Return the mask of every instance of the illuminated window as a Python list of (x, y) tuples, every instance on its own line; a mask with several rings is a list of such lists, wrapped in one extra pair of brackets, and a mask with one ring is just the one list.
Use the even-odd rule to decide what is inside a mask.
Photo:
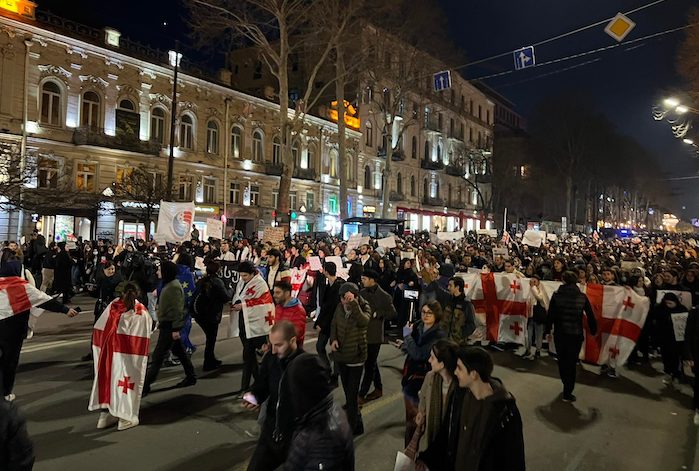
[(262, 161), (264, 153), (263, 152), (263, 137), (261, 131), (257, 130), (253, 133), (253, 161), (258, 162)]
[(306, 207), (307, 211), (312, 211), (314, 207), (315, 201), (315, 194), (312, 192), (307, 192), (306, 195)]
[(180, 176), (178, 184), (178, 199), (184, 201), (193, 201), (192, 194), (192, 178), (189, 176)]
[(338, 196), (333, 194), (328, 197), (328, 212), (331, 214), (337, 214), (339, 213)]
[(38, 178), (37, 185), (40, 188), (57, 188), (58, 170), (58, 163), (56, 160), (47, 158), (40, 158), (38, 162), (37, 169)]
[(180, 147), (189, 150), (194, 150), (194, 143), (193, 132), (194, 126), (192, 117), (186, 114), (181, 117), (180, 126), (180, 133), (179, 137), (180, 141)]
[(294, 167), (301, 167), (300, 156), (301, 152), (300, 151), (300, 146), (298, 141), (294, 141), (292, 144), (291, 151), (292, 160), (294, 163)]
[(348, 156), (346, 164), (346, 179), (349, 183), (354, 181), (354, 163), (352, 158)]
[(151, 140), (157, 142), (162, 145), (164, 144), (165, 126), (165, 113), (164, 109), (160, 107), (157, 107), (152, 110), (151, 117)]
[(84, 92), (82, 99), (81, 118), (81, 126), (93, 128), (99, 128), (100, 104), (100, 98), (98, 94), (92, 91)]
[(231, 132), (231, 153), (234, 158), (241, 158), (242, 154), (243, 146), (243, 140), (241, 128), (234, 126)]
[(333, 178), (337, 178), (339, 174), (339, 159), (338, 152), (334, 149), (329, 152), (330, 162), (329, 175)]
[(253, 206), (259, 206), (260, 200), (260, 191), (259, 186), (254, 185), (250, 185), (250, 205)]
[(273, 144), (273, 163), (278, 164), (282, 163), (281, 162), (281, 147), (280, 140), (278, 136), (274, 136), (272, 146)]
[(207, 152), (211, 154), (218, 154), (219, 150), (219, 128), (218, 124), (214, 121), (209, 121), (207, 125)]
[(95, 191), (95, 164), (77, 163), (76, 170), (76, 189), (80, 191), (93, 192)]
[(230, 183), (229, 199), (229, 203), (239, 205), (240, 203), (240, 187), (239, 183), (232, 183), (234, 182)]
[(140, 123), (140, 115), (136, 112), (136, 108), (133, 102), (128, 99), (121, 99), (116, 110), (116, 118), (115, 122), (116, 126), (116, 135), (119, 137), (133, 140), (138, 139)]
[(216, 202), (216, 179), (209, 177), (205, 177), (203, 180), (203, 194), (204, 202), (208, 203), (212, 203)]
[(313, 146), (309, 146), (307, 150), (307, 168), (312, 169), (314, 168), (315, 156), (315, 149)]
[(41, 101), (41, 122), (45, 124), (57, 126), (61, 125), (60, 116), (62, 94), (58, 85), (52, 81), (48, 81), (42, 86)]

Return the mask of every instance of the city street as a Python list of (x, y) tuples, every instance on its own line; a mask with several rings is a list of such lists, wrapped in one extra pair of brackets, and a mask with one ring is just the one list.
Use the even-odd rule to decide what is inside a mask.
[[(197, 386), (181, 390), (171, 389), (182, 376), (180, 367), (166, 368), (141, 407), (141, 426), (119, 433), (114, 428), (103, 431), (96, 430), (97, 414), (86, 411), (92, 380), (92, 364), (78, 360), (87, 352), (92, 318), (91, 299), (80, 296), (75, 299), (85, 312), (75, 319), (68, 319), (49, 312), (40, 318), (34, 338), (26, 342), (21, 358), (16, 389), (17, 403), (28, 418), (28, 427), (36, 445), (36, 471), (76, 469), (124, 470), (242, 470), (255, 445), (256, 416), (242, 409), (232, 392), (240, 386), (241, 349), (238, 339), (219, 339), (218, 356), (225, 362), (220, 371), (200, 375)], [(697, 431), (691, 420), (691, 391), (687, 385), (671, 391), (662, 384), (660, 373), (649, 369), (638, 371), (622, 370), (620, 378), (612, 380), (588, 370), (579, 374), (576, 404), (563, 403), (557, 398), (560, 388), (555, 361), (548, 357), (533, 361), (519, 359), (509, 352), (495, 354), (496, 374), (516, 396), (523, 417), (527, 464), (529, 470), (699, 470)], [(402, 355), (390, 345), (384, 345), (380, 358), (384, 383), (384, 397), (365, 406), (363, 411), (366, 433), (356, 440), (356, 470), (392, 470), (396, 452), (403, 446), (404, 415), (400, 384)], [(192, 339), (198, 346), (204, 340), (201, 330), (194, 325)], [(307, 350), (314, 351), (315, 335), (306, 335)], [(202, 353), (196, 352), (193, 358), (196, 369), (201, 370)], [(219, 335), (225, 335), (225, 319)], [(336, 389), (336, 397), (341, 400), (341, 389)]]

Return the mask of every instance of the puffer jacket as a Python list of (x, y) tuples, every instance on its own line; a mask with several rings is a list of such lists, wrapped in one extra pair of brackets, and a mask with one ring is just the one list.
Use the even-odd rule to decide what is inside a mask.
[(592, 308), (586, 295), (581, 292), (575, 283), (570, 285), (561, 285), (556, 293), (552, 296), (550, 304), (546, 323), (548, 332), (553, 324), (555, 334), (582, 338), (584, 337), (583, 318), (583, 313), (586, 315), (591, 334), (596, 336), (597, 328), (595, 316)]
[(298, 421), (296, 431), (285, 463), (281, 469), (285, 471), (311, 471), (321, 469), (327, 471), (354, 471), (354, 452), (353, 437), (345, 415), (338, 405), (334, 403), (332, 395), (321, 402)]
[(0, 400), (0, 470), (27, 471), (32, 470), (34, 462), (34, 454), (32, 442), (27, 432), (25, 420), (20, 414), (14, 403)]
[(335, 361), (339, 363), (350, 364), (360, 364), (365, 362), (367, 358), (367, 330), (371, 313), (371, 309), (368, 303), (360, 297), (351, 303), (349, 313), (345, 312), (344, 306), (340, 303), (337, 307), (331, 326), (330, 342), (337, 340), (339, 344), (339, 348), (334, 354)]

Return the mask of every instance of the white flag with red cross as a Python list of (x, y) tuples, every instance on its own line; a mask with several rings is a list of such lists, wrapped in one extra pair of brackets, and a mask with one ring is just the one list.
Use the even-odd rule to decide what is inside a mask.
[(137, 421), (147, 366), (152, 322), (147, 308), (137, 301), (133, 310), (127, 310), (121, 299), (115, 299), (104, 311), (94, 326), (93, 335), (94, 381), (88, 410), (108, 409), (110, 414), (116, 417), (130, 421)]
[(297, 297), (303, 285), (306, 278), (307, 270), (306, 268), (298, 269), (300, 268), (293, 268), (291, 271), (291, 277), (292, 297), (295, 298)]
[(624, 364), (633, 350), (639, 337), (649, 311), (650, 301), (647, 297), (638, 295), (632, 289), (617, 286), (587, 285), (586, 294), (594, 312), (598, 328), (597, 335), (591, 336), (586, 325), (585, 360), (599, 365), (607, 364), (613, 368)]
[(266, 282), (261, 275), (257, 274), (247, 283), (242, 288), (240, 294), (240, 298), (242, 302), (242, 312), (245, 328), (246, 338), (254, 338), (268, 335), (274, 322), (275, 316), (275, 308), (273, 299)]
[(52, 299), (52, 297), (33, 286), (26, 280), (20, 277), (0, 277), (0, 320), (28, 311), (33, 315), (38, 316), (44, 311), (36, 306), (38, 306)]

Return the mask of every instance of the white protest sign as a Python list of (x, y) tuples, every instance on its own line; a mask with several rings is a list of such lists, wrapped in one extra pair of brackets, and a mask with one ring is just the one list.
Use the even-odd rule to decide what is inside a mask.
[(496, 238), (498, 234), (496, 229), (478, 229), (477, 232), (478, 235), (485, 235), (489, 236), (493, 238)]
[(211, 218), (207, 218), (207, 235), (214, 238), (218, 239), (222, 239), (223, 233), (223, 222), (219, 220)]
[(331, 257), (326, 257), (325, 260), (326, 263), (331, 262), (335, 264), (337, 269), (343, 268), (344, 265), (341, 257), (337, 256), (329, 256)]
[(454, 231), (452, 232), (439, 232), (437, 233), (437, 237), (439, 241), (454, 240), (459, 240), (463, 238), (464, 236), (463, 232), (459, 231)]
[(206, 267), (204, 263), (204, 258), (202, 257), (195, 257), (195, 269), (202, 271), (206, 271)]
[(415, 259), (415, 253), (413, 252), (407, 252), (401, 251), (401, 259)]
[(674, 293), (680, 300), (681, 304), (689, 309), (693, 308), (692, 307), (692, 301), (691, 292), (686, 291), (670, 290), (658, 290), (656, 299), (656, 303), (660, 303), (666, 293)]
[(523, 239), (523, 243), (529, 246), (534, 247), (541, 247), (545, 234), (545, 232), (533, 230), (527, 230), (524, 234)]
[(347, 281), (349, 277), (349, 268), (338, 267), (337, 269), (336, 276), (343, 279)]
[(688, 312), (684, 312), (680, 313), (672, 313), (671, 316), (673, 327), (674, 334), (676, 342), (683, 342), (685, 339), (685, 332), (687, 321), (688, 316)]
[(548, 241), (554, 242), (558, 240), (558, 238), (556, 234), (548, 234), (546, 237)]
[(369, 238), (367, 235), (366, 237), (358, 233), (356, 233), (351, 235), (346, 245), (345, 253), (349, 252), (350, 250), (355, 249), (362, 245), (369, 243)]
[(388, 236), (390, 237), (383, 238), (378, 240), (377, 243), (379, 247), (389, 248), (395, 248), (396, 246), (395, 238), (392, 236)]
[(322, 264), (319, 256), (312, 256), (308, 258), (309, 266), (310, 270), (314, 271), (318, 271), (322, 268)]

